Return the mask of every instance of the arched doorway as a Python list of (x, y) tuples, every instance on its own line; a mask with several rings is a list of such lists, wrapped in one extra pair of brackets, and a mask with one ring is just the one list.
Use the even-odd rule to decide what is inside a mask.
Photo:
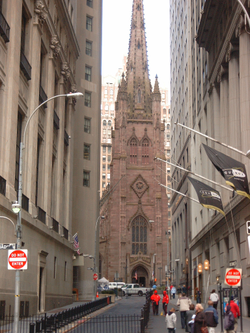
[(142, 266), (138, 266), (133, 269), (131, 279), (132, 283), (139, 283), (140, 285), (141, 286), (146, 287), (148, 286), (149, 288), (149, 282), (147, 270)]

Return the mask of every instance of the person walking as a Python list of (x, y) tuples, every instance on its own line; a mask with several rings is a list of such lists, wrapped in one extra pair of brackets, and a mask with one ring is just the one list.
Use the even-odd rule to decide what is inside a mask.
[(205, 315), (206, 321), (208, 328), (208, 332), (211, 333), (215, 333), (215, 329), (213, 329), (217, 326), (218, 322), (218, 315), (217, 310), (213, 307), (213, 303), (214, 304), (212, 300), (209, 300), (208, 302), (208, 306), (205, 310)]
[(193, 333), (194, 320), (195, 314), (195, 308), (194, 304), (190, 304), (189, 309), (186, 313), (186, 332)]
[(163, 293), (163, 297), (162, 302), (164, 315), (166, 316), (167, 312), (167, 306), (169, 302), (169, 296), (168, 296), (166, 291), (164, 289)]
[(176, 328), (176, 317), (175, 310), (173, 307), (167, 314), (165, 318), (166, 326), (168, 330), (168, 333), (174, 333)]
[(219, 302), (219, 297), (217, 293), (216, 294), (215, 290), (214, 288), (211, 292), (209, 299), (212, 301), (213, 301), (213, 306), (217, 311), (218, 300)]
[(189, 309), (190, 303), (191, 305), (191, 300), (187, 297), (185, 293), (182, 293), (182, 296), (178, 298), (177, 305), (178, 306), (180, 306), (181, 322), (182, 329), (186, 328), (187, 331), (186, 322), (186, 313)]
[(153, 311), (153, 315), (158, 315), (159, 302), (161, 298), (160, 297), (158, 294), (157, 290), (156, 289), (151, 297)]
[(205, 313), (204, 313), (202, 305), (199, 303), (195, 305), (196, 315), (194, 321), (194, 333), (202, 333), (201, 328), (206, 326), (206, 324)]
[(176, 290), (175, 286), (172, 286), (171, 293), (173, 297), (174, 300), (175, 298)]
[(234, 316), (231, 310), (231, 306), (230, 305), (226, 305), (225, 310), (224, 323), (223, 321), (224, 327), (224, 333), (234, 333)]
[(238, 324), (238, 320), (240, 316), (240, 311), (239, 307), (234, 301), (234, 297), (232, 296), (230, 297), (230, 301), (229, 305), (231, 306), (231, 312), (233, 313), (234, 317), (234, 332), (236, 333), (237, 331)]

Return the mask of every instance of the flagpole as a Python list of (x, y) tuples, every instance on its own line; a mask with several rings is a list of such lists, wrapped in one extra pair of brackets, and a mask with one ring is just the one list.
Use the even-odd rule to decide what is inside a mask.
[(204, 177), (200, 175), (186, 169), (180, 166), (174, 164), (168, 161), (166, 161), (160, 158), (154, 158), (156, 159), (164, 162), (175, 167), (187, 172), (202, 179), (212, 183), (219, 186), (232, 192), (234, 191), (233, 189), (229, 188), (228, 187), (214, 181)]
[(198, 131), (197, 131), (182, 124), (177, 122), (173, 123), (175, 124), (193, 132), (204, 137), (225, 147), (239, 153), (248, 158), (250, 158), (250, 150), (249, 150), (245, 153), (242, 151), (237, 149), (237, 148), (230, 146), (215, 139)]
[(199, 201), (184, 194), (169, 187), (160, 183), (156, 180), (157, 181), (159, 185), (172, 191), (185, 197), (199, 204), (201, 203)]

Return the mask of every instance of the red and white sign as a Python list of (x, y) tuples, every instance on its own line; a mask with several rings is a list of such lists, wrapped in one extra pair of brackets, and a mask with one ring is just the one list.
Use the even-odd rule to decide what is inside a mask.
[(225, 284), (228, 284), (226, 285), (237, 287), (241, 285), (242, 269), (233, 268), (227, 268), (225, 274)]
[(23, 250), (20, 249), (16, 250), (9, 250), (8, 253), (8, 269), (11, 270), (23, 270), (28, 268), (28, 263), (27, 259), (28, 255), (28, 250)]
[(95, 281), (99, 278), (98, 277), (97, 273), (95, 273), (93, 274), (93, 278)]

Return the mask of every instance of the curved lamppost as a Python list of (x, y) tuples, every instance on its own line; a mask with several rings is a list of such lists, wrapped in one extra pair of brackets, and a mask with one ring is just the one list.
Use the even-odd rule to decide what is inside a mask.
[[(25, 126), (23, 134), (23, 141), (20, 142), (19, 168), (19, 172), (18, 195), (18, 201), (14, 203), (15, 207), (14, 207), (13, 211), (18, 214), (17, 221), (16, 229), (17, 245), (17, 249), (21, 248), (22, 229), (21, 222), (21, 218), (22, 196), (22, 172), (23, 150), (25, 147), (25, 137), (28, 125), (29, 125), (30, 121), (39, 108), (48, 102), (54, 99), (61, 97), (72, 98), (83, 97), (83, 93), (77, 92), (76, 93), (62, 94), (53, 96), (48, 99), (39, 105), (37, 107), (30, 115)], [(16, 269), (15, 288), (15, 296), (14, 319), (14, 333), (18, 333), (19, 315), (19, 309), (20, 287), (20, 271)]]

